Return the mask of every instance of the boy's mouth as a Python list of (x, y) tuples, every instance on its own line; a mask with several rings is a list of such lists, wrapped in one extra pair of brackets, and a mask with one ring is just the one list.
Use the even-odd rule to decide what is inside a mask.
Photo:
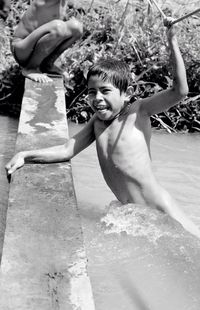
[(99, 105), (101, 104), (95, 105), (94, 103), (94, 106), (95, 110), (100, 111), (107, 110), (108, 109), (107, 105)]

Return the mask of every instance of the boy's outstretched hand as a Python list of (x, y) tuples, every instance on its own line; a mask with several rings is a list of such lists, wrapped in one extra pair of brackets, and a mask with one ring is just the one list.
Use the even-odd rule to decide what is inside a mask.
[(15, 155), (14, 156), (6, 165), (5, 167), (8, 180), (9, 182), (11, 177), (11, 176), (15, 171), (23, 166), (25, 162), (24, 160), (24, 156), (23, 156), (22, 152), (20, 152)]

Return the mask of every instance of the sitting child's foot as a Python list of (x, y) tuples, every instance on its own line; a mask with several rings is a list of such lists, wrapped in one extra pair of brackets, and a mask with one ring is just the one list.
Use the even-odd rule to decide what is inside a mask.
[(49, 64), (42, 64), (40, 67), (41, 71), (45, 73), (46, 73), (51, 76), (52, 75), (57, 75), (62, 76), (65, 80), (69, 79), (69, 74), (60, 68), (56, 65), (54, 64), (50, 66)]
[(27, 69), (23, 68), (22, 71), (22, 75), (36, 82), (41, 83), (47, 83), (52, 82), (52, 79), (45, 74), (40, 71), (36, 69), (35, 70), (31, 69)]

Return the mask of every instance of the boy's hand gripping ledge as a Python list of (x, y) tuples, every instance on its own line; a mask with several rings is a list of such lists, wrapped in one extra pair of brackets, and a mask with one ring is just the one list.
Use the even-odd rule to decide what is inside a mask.
[(7, 163), (5, 167), (8, 180), (10, 181), (11, 176), (16, 170), (20, 168), (25, 164), (25, 160), (24, 157), (23, 152), (20, 152), (18, 153)]

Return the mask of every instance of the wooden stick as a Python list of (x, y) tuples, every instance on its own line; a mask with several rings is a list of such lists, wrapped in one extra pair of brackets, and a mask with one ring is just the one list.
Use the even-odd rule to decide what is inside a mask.
[(194, 11), (181, 17), (177, 19), (172, 22), (172, 25), (179, 22), (180, 21), (185, 20), (183, 19), (187, 18), (192, 15), (200, 11), (200, 7), (199, 9), (197, 9)]
[(150, 0), (147, 0), (147, 1), (152, 8), (152, 4)]
[(155, 0), (152, 0), (152, 1), (155, 5), (161, 14), (163, 18), (166, 18), (166, 16), (159, 6)]

